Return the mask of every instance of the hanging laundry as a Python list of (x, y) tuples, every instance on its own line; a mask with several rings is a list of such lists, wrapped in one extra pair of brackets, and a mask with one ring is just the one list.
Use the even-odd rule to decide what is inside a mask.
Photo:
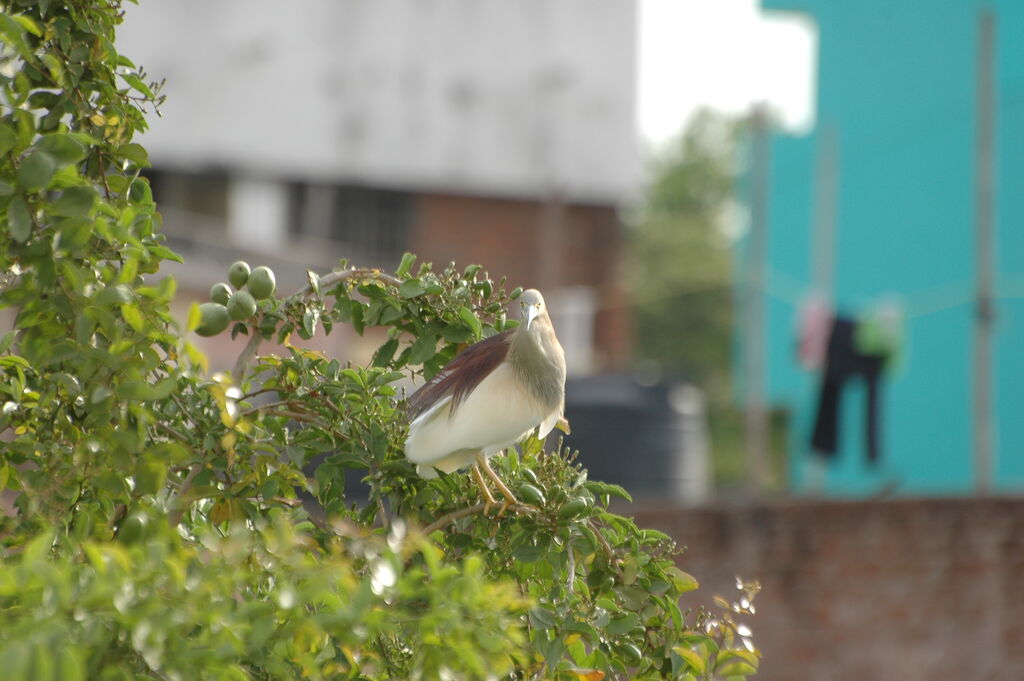
[(902, 308), (897, 302), (887, 301), (875, 305), (858, 320), (854, 340), (857, 350), (863, 355), (880, 355), (886, 357), (886, 369), (896, 363), (903, 347), (904, 335), (904, 313)]
[(800, 311), (798, 323), (798, 356), (801, 364), (805, 369), (812, 370), (821, 368), (825, 361), (828, 341), (834, 315), (832, 308), (823, 297), (813, 296), (804, 302)]
[(836, 316), (833, 321), (826, 350), (819, 402), (811, 443), (814, 450), (827, 458), (834, 458), (838, 448), (840, 425), (839, 421), (841, 398), (844, 385), (851, 379), (862, 378), (866, 385), (866, 414), (865, 423), (868, 461), (874, 466), (880, 458), (879, 436), (880, 406), (880, 383), (888, 354), (863, 353), (857, 344), (858, 322), (854, 319)]

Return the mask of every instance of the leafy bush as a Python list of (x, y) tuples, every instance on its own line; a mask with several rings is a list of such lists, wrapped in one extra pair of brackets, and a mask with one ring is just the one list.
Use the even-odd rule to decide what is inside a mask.
[[(678, 551), (670, 539), (607, 510), (623, 489), (588, 479), (569, 453), (532, 440), (496, 464), (501, 474), (535, 504), (500, 516), (486, 514), (467, 475), (421, 480), (401, 454), (406, 426), (397, 381), (408, 372), (432, 376), (465, 344), (509, 326), (503, 315), (511, 297), (474, 267), (436, 272), (408, 255), (394, 274), (341, 266), (290, 296), (265, 298), (269, 277), (234, 310), (230, 332), (250, 338), (232, 374), (208, 375), (204, 356), (186, 339), (204, 318), (196, 304), (182, 327), (169, 313), (176, 282), (159, 274), (161, 262), (180, 258), (163, 244), (158, 213), (142, 171), (149, 159), (132, 137), (145, 128), (145, 111), (160, 104), (158, 86), (113, 46), (120, 4), (111, 0), (24, 1), (0, 3), (0, 92), (5, 112), (0, 119), (0, 307), (16, 312), (14, 329), (0, 339), (0, 489), (14, 499), (15, 512), (0, 516), (0, 667), (7, 679), (496, 679), (707, 678), (752, 673), (758, 660), (746, 632), (732, 617), (680, 611), (678, 598), (698, 585), (674, 565)], [(352, 367), (295, 344), (339, 324), (387, 329), (370, 367)], [(346, 477), (365, 480), (368, 499), (345, 498)], [(282, 356), (258, 354), (267, 338), (284, 344)]]

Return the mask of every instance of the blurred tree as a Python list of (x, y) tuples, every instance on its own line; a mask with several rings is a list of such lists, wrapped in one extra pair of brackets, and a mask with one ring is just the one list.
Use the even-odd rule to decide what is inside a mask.
[[(657, 153), (651, 163), (651, 182), (633, 218), (630, 232), (631, 288), (635, 305), (638, 358), (656, 365), (661, 376), (690, 381), (705, 390), (715, 477), (720, 490), (734, 488), (744, 479), (743, 416), (733, 399), (731, 373), (735, 315), (732, 263), (732, 233), (740, 216), (734, 201), (744, 121), (702, 109), (684, 132)], [(772, 414), (770, 483), (779, 488), (784, 480), (785, 415), (778, 412)]]
[(735, 145), (737, 122), (706, 110), (700, 112), (681, 136), (669, 143), (652, 161), (651, 182), (630, 229), (631, 289), (634, 296), (639, 357), (656, 362), (665, 374), (685, 377), (703, 387), (715, 399), (723, 399), (728, 390), (732, 315), (731, 258), (725, 220), (735, 181)]
[[(757, 585), (740, 585), (742, 596), (714, 616), (680, 610), (679, 599), (697, 583), (674, 564), (678, 551), (670, 538), (608, 511), (609, 500), (624, 490), (589, 479), (564, 450), (545, 451), (535, 438), (495, 465), (531, 505), (501, 517), (486, 516), (475, 487), (465, 474), (423, 481), (402, 454), (406, 423), (397, 383), (407, 373), (434, 375), (461, 346), (503, 329), (510, 296), (473, 266), (436, 272), (407, 254), (394, 274), (343, 266), (321, 277), (311, 272), (305, 289), (278, 298), (272, 271), (239, 264), (182, 325), (169, 314), (176, 282), (159, 274), (162, 261), (181, 259), (163, 244), (159, 215), (141, 169), (149, 164), (145, 149), (132, 140), (159, 99), (156, 85), (113, 45), (121, 4), (112, 0), (0, 2), (0, 308), (16, 312), (15, 328), (0, 339), (0, 491), (14, 498), (14, 512), (0, 512), (0, 667), (5, 681), (223, 679), (681, 679), (742, 677), (754, 672), (759, 658), (739, 621)], [(340, 324), (387, 329), (370, 367), (353, 367), (291, 343)], [(229, 331), (249, 338), (233, 373), (209, 376), (188, 332), (212, 335)], [(369, 484), (370, 500), (346, 499), (344, 479), (355, 474)], [(285, 345), (283, 356), (259, 354), (259, 344), (271, 338)], [(299, 499), (305, 493), (320, 504), (311, 514)]]

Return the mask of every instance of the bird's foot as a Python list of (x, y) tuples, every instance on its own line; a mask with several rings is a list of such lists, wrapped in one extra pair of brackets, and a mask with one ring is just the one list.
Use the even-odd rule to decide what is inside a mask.
[(487, 486), (478, 465), (474, 464), (471, 469), (475, 482), (480, 489), (484, 498), (484, 507), (483, 512), (486, 516), (492, 507), (498, 503)]
[[(481, 470), (489, 477), (503, 497), (503, 501), (498, 512), (497, 517), (502, 517), (509, 508), (516, 507), (525, 507), (525, 505), (517, 499), (515, 495), (490, 466), (485, 456), (481, 454), (477, 456), (477, 463), (474, 467), (477, 471), (478, 477)], [(482, 483), (482, 475), (477, 479), (483, 490), (487, 488)], [(488, 490), (487, 495), (492, 503), (496, 503), (493, 497)]]

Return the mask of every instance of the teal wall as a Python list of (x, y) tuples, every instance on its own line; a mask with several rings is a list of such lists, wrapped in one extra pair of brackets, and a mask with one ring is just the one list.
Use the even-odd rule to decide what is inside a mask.
[[(843, 395), (841, 450), (826, 472), (824, 492), (841, 496), (868, 495), (894, 483), (899, 494), (967, 493), (973, 490), (971, 375), (973, 352), (975, 71), (978, 11), (986, 6), (997, 14), (997, 317), (993, 387), (997, 488), (1024, 491), (1024, 50), (1018, 46), (1024, 31), (1024, 1), (995, 2), (916, 0), (763, 0), (764, 8), (805, 12), (820, 27), (816, 129), (804, 137), (775, 136), (771, 145), (767, 311), (767, 381), (770, 400), (791, 411), (791, 481), (795, 491), (808, 489), (809, 439), (817, 404), (818, 376), (799, 367), (794, 353), (796, 317), (801, 297), (811, 292), (812, 223), (818, 131), (829, 125), (836, 131), (838, 144), (834, 300), (841, 311), (855, 314), (884, 297), (896, 296), (905, 305), (907, 338), (903, 359), (882, 386), (882, 462), (876, 469), (865, 463), (863, 433), (863, 385), (848, 383)], [(737, 251), (742, 270), (743, 248)]]

